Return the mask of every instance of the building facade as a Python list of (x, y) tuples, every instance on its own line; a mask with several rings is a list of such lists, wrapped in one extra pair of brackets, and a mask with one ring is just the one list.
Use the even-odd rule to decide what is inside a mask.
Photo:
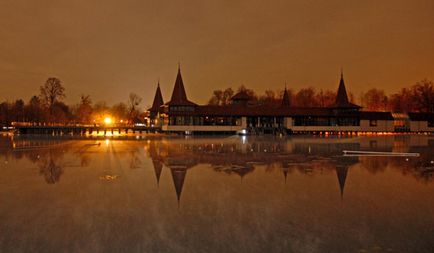
[[(362, 111), (360, 106), (354, 104), (349, 101), (343, 76), (341, 75), (335, 103), (329, 107), (304, 108), (291, 106), (288, 92), (286, 87), (280, 104), (276, 105), (260, 104), (251, 103), (249, 95), (244, 91), (239, 92), (232, 97), (230, 105), (199, 105), (189, 100), (186, 93), (180, 68), (177, 75), (171, 98), (168, 102), (164, 103), (159, 84), (158, 84), (152, 107), (148, 110), (149, 122), (152, 126), (160, 126), (162, 131), (188, 134), (197, 133), (279, 134), (300, 133), (362, 133), (395, 132), (398, 120), (394, 118), (391, 112), (382, 112)], [(409, 115), (409, 127), (398, 129), (407, 129), (414, 132), (434, 132), (434, 114), (424, 114), (414, 113)]]

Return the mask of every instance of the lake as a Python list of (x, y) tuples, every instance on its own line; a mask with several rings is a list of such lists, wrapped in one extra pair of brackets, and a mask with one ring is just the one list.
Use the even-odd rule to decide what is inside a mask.
[[(434, 252), (434, 135), (397, 135), (341, 137), (299, 136), (285, 137), (259, 136), (173, 137), (151, 136), (116, 138), (93, 138), (4, 136), (0, 138), (0, 252), (293, 252)], [(342, 150), (351, 150), (419, 153), (419, 157), (357, 156), (343, 156)]]

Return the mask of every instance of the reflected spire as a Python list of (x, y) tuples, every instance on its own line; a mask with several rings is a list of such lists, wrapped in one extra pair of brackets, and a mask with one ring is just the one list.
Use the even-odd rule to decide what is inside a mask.
[(283, 166), (282, 171), (284, 175), (285, 185), (287, 181), (287, 178), (289, 170), (289, 169), (284, 167)]
[(152, 159), (153, 164), (154, 168), (154, 171), (156, 176), (157, 182), (157, 186), (159, 186), (160, 178), (162, 171), (163, 166), (162, 162), (156, 159)]
[(158, 154), (157, 149), (155, 142), (152, 142), (149, 146), (148, 153), (149, 151), (149, 157), (150, 155), (153, 164), (154, 170), (156, 176), (157, 182), (157, 186), (159, 186), (160, 178), (162, 171), (163, 166), (162, 157)]
[(181, 196), (184, 183), (187, 171), (187, 169), (185, 168), (170, 168), (177, 196), (178, 206), (179, 208)]
[(342, 166), (338, 166), (336, 167), (336, 171), (338, 179), (340, 190), (341, 196), (342, 201), (343, 199), (345, 184), (348, 172), (348, 166), (344, 166), (346, 165)]

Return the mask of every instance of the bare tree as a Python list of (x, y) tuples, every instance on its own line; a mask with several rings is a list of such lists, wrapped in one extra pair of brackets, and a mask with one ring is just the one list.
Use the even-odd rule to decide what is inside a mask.
[(214, 90), (213, 94), (208, 103), (210, 105), (225, 105), (229, 104), (234, 93), (232, 89), (233, 88), (228, 88), (224, 90)]
[(295, 96), (295, 101), (297, 106), (302, 107), (313, 107), (318, 106), (318, 103), (316, 99), (316, 92), (314, 88), (312, 87), (308, 87), (310, 88), (303, 88), (299, 90)]
[(318, 103), (320, 107), (327, 107), (331, 106), (335, 103), (336, 97), (336, 92), (329, 90), (325, 90), (325, 92), (322, 88), (317, 94), (316, 97), (317, 103)]
[(90, 123), (91, 119), (91, 116), (93, 111), (92, 106), (92, 102), (90, 97), (91, 96), (82, 94), (80, 98), (80, 103), (77, 110), (77, 115), (76, 115), (78, 119), (81, 123)]
[(258, 100), (258, 96), (257, 95), (253, 89), (249, 89), (247, 88), (243, 85), (242, 85), (238, 87), (237, 92), (243, 92), (248, 93), (246, 94), (250, 97), (250, 101), (256, 102)]
[(215, 90), (214, 89), (213, 94), (208, 103), (210, 105), (220, 105), (222, 104), (223, 92), (222, 90)]
[(228, 88), (223, 91), (222, 102), (222, 104), (225, 105), (229, 104), (233, 95), (234, 95), (234, 90), (233, 92), (232, 88)]
[(367, 92), (362, 95), (362, 103), (363, 107), (369, 110), (377, 111), (382, 110), (382, 111), (386, 110), (388, 103), (388, 98), (384, 91), (384, 90), (374, 88), (367, 91)]
[(51, 78), (48, 78), (44, 85), (40, 87), (40, 95), (41, 99), (45, 104), (48, 108), (51, 108), (56, 101), (60, 101), (61, 99), (65, 98), (65, 89), (62, 85), (61, 81), (57, 78), (53, 77), (49, 77)]
[(121, 102), (121, 103), (116, 104), (112, 106), (111, 111), (111, 113), (116, 119), (121, 120), (126, 120), (128, 117), (128, 109), (126, 104)]
[(133, 123), (137, 121), (138, 117), (139, 114), (138, 107), (142, 100), (142, 98), (138, 95), (134, 93), (130, 93), (128, 103), (129, 118), (132, 123), (133, 121)]
[(416, 104), (418, 110), (424, 112), (434, 112), (434, 85), (432, 81), (425, 79), (418, 82), (412, 87), (414, 96), (414, 100)]

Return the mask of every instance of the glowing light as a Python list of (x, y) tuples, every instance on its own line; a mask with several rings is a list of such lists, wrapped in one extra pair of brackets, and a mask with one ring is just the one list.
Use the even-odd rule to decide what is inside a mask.
[(104, 123), (107, 125), (111, 124), (112, 123), (112, 119), (109, 117), (105, 117), (104, 119)]
[(246, 144), (246, 139), (248, 138), (244, 135), (240, 138), (242, 138), (242, 144)]
[(109, 142), (110, 143), (109, 139), (106, 139), (105, 142), (106, 146), (109, 146)]

